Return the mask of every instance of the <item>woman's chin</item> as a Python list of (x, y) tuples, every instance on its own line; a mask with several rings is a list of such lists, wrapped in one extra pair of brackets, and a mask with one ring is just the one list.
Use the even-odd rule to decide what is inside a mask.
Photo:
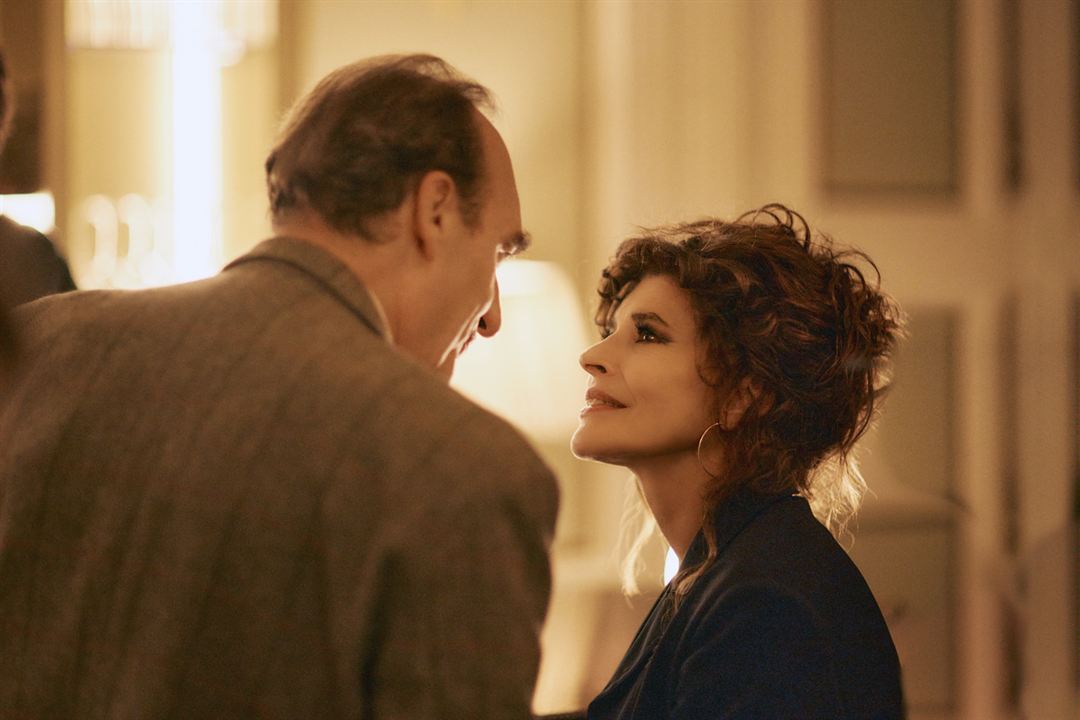
[(590, 460), (594, 459), (591, 454), (588, 442), (581, 439), (581, 432), (580, 428), (571, 436), (570, 448), (573, 455), (577, 458), (583, 460)]
[(580, 427), (571, 438), (570, 448), (573, 455), (579, 459), (592, 461), (615, 465), (624, 465), (620, 460), (621, 454), (616, 449), (599, 442), (595, 438), (591, 438)]
[(573, 454), (580, 459), (602, 461), (600, 456), (603, 455), (603, 443), (600, 438), (595, 437), (595, 429), (590, 429), (586, 424), (582, 423), (578, 427), (573, 434), (570, 441), (570, 447)]
[(580, 424), (573, 434), (570, 441), (570, 448), (573, 455), (579, 459), (586, 460), (590, 460), (595, 459), (592, 453), (594, 444), (589, 441), (588, 434)]

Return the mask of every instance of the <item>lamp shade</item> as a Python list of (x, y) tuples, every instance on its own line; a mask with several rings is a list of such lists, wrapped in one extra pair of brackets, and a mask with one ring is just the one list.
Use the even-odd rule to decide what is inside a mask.
[(456, 363), (452, 385), (474, 401), (511, 422), (536, 441), (554, 442), (567, 440), (577, 424), (579, 410), (584, 404), (585, 374), (578, 364), (578, 357), (590, 342), (585, 323), (584, 312), (573, 285), (566, 273), (553, 263), (515, 259), (504, 262), (497, 271), (501, 299), (502, 323), (499, 331), (493, 338), (477, 338)]

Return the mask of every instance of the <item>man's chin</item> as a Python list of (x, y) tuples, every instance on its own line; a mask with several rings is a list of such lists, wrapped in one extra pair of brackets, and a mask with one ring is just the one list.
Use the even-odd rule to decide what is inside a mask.
[(442, 360), (435, 368), (437, 374), (444, 378), (448, 383), (452, 375), (457, 359), (465, 352), (476, 338), (478, 333), (472, 332), (465, 340), (446, 352)]
[(459, 353), (455, 351), (447, 354), (444, 359), (435, 369), (435, 373), (446, 382), (449, 382), (452, 376), (456, 362)]

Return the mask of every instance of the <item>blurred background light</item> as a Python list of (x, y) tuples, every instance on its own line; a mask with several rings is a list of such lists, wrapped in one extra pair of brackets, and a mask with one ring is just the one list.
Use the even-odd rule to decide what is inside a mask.
[(568, 443), (570, 434), (577, 425), (578, 412), (583, 404), (586, 376), (576, 359), (589, 343), (584, 320), (584, 312), (573, 284), (565, 272), (554, 263), (516, 259), (502, 263), (497, 272), (501, 296), (502, 322), (500, 331), (493, 338), (478, 338), (460, 358), (455, 368), (453, 386), (484, 407), (516, 423), (531, 437), (541, 441)]
[(172, 36), (171, 78), (172, 82), (172, 219), (175, 276), (177, 280), (190, 280), (210, 276), (221, 264), (221, 206), (222, 184), (221, 139), (221, 81), (219, 61), (213, 42), (217, 36), (216, 3), (172, 2), (171, 6)]
[(47, 191), (33, 193), (0, 195), (0, 213), (23, 225), (26, 225), (46, 234), (52, 231), (55, 226), (55, 201), (52, 193)]
[[(167, 151), (161, 166), (165, 185), (148, 193), (146, 187), (123, 187), (119, 193), (99, 192), (84, 196), (73, 205), (92, 214), (75, 215), (72, 233), (86, 235), (95, 244), (94, 262), (88, 267), (76, 257), (73, 266), (83, 287), (139, 287), (206, 277), (219, 270), (225, 258), (224, 229), (223, 68), (237, 63), (250, 51), (264, 48), (276, 41), (278, 30), (278, 4), (276, 0), (167, 0), (68, 0), (65, 5), (64, 41), (71, 52), (98, 54), (98, 60), (84, 55), (87, 68), (116, 61), (117, 53), (126, 53), (132, 63), (155, 67), (155, 56), (165, 58), (159, 75), (154, 75), (154, 86), (164, 88), (160, 136)], [(134, 218), (135, 225), (120, 224), (116, 243), (108, 230), (102, 198), (112, 203), (118, 212), (122, 194), (140, 196), (152, 214), (127, 202), (126, 215)], [(142, 106), (129, 108), (124, 123), (139, 115), (152, 122), (158, 118), (150, 96)], [(139, 247), (128, 248), (126, 231), (134, 229)], [(138, 151), (139, 138), (132, 137), (130, 151)], [(129, 248), (134, 252), (130, 261), (125, 257)], [(153, 222), (139, 219), (153, 215)]]

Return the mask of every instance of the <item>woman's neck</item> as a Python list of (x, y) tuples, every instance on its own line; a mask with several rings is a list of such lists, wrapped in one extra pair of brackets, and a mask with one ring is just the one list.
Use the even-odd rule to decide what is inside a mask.
[(701, 528), (704, 508), (704, 493), (711, 479), (699, 463), (695, 453), (682, 454), (636, 462), (627, 466), (639, 479), (647, 503), (663, 535), (681, 562), (685, 556), (694, 538)]

